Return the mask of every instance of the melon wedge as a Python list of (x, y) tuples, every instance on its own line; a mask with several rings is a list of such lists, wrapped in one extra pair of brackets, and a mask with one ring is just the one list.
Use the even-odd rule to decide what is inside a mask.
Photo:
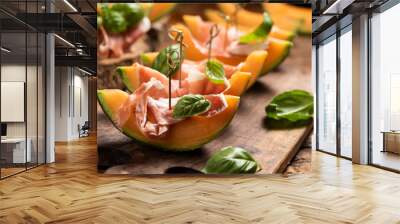
[[(267, 58), (268, 58), (268, 53), (265, 51), (261, 50), (259, 51), (255, 51), (248, 55), (244, 61), (243, 64), (239, 70), (241, 72), (251, 73), (250, 74), (251, 76), (249, 81), (248, 82), (247, 89), (251, 87), (256, 81), (259, 76), (265, 73), (262, 73), (262, 69)], [(143, 64), (146, 66), (150, 67), (152, 64), (158, 53), (159, 52), (148, 52), (150, 53), (145, 53), (140, 56)], [(122, 80), (127, 80), (127, 78), (122, 77), (124, 76), (128, 76), (132, 75), (132, 71), (131, 71), (124, 66), (119, 68), (118, 71), (121, 76)], [(125, 74), (120, 74), (123, 73)], [(236, 94), (231, 94), (234, 95)]]
[(265, 10), (269, 13), (273, 21), (278, 21), (282, 23), (290, 21), (297, 21), (300, 25), (298, 30), (300, 34), (310, 35), (312, 32), (312, 8), (301, 7), (285, 3), (264, 3), (263, 6)]
[[(290, 41), (282, 40), (272, 37), (268, 37), (268, 46), (266, 50), (268, 54), (261, 71), (263, 75), (279, 66), (289, 54), (291, 47), (292, 49), (293, 43)], [(184, 42), (187, 46), (185, 53), (187, 59), (194, 60), (203, 60), (207, 58), (207, 55), (202, 52), (199, 48), (198, 44), (195, 39), (194, 34), (192, 35), (192, 30), (198, 30), (192, 19), (190, 27), (186, 27), (185, 25), (181, 24), (174, 25), (173, 28), (180, 30), (184, 33)], [(220, 61), (226, 64), (233, 65), (237, 65), (242, 62), (246, 60), (246, 56), (230, 55), (230, 57), (219, 56), (215, 57)], [(197, 31), (193, 33), (198, 33)]]
[[(135, 118), (135, 114), (132, 114), (129, 119), (123, 127), (118, 127), (124, 134), (138, 142), (155, 147), (171, 151), (187, 151), (196, 149), (217, 137), (229, 124), (237, 110), (239, 105), (240, 98), (235, 96), (225, 95), (228, 105), (226, 109), (220, 113), (212, 117), (197, 116), (193, 116), (171, 126), (166, 136), (158, 138), (151, 138), (143, 134), (139, 129)], [(129, 94), (123, 91), (115, 89), (106, 89), (102, 90), (98, 90), (97, 93), (98, 100), (105, 113), (111, 120), (114, 124), (119, 107), (127, 100)]]
[(276, 38), (269, 37), (268, 40), (269, 45), (268, 48), (268, 56), (266, 59), (261, 72), (262, 74), (266, 74), (280, 65), (285, 59), (289, 54), (291, 48), (292, 48), (293, 44), (292, 42), (278, 39)]
[[(142, 83), (148, 81), (141, 77), (138, 71), (138, 64), (134, 64), (130, 66), (121, 66), (117, 68), (117, 72), (121, 78), (122, 81), (126, 87), (130, 92), (134, 92)], [(229, 80), (230, 84), (230, 88), (225, 91), (225, 94), (236, 96), (242, 95), (248, 87), (250, 80), (254, 80), (250, 72), (238, 71), (233, 74)], [(250, 68), (245, 70), (250, 71)], [(261, 66), (259, 66), (259, 67), (261, 71)]]
[(175, 8), (176, 4), (177, 3), (153, 3), (149, 11), (148, 16), (148, 17), (152, 23), (158, 20), (162, 17), (169, 13)]
[[(274, 25), (271, 30), (269, 34), (269, 36), (274, 37), (279, 39), (292, 41), (296, 35), (294, 32), (288, 31), (281, 28), (275, 25)], [(215, 10), (205, 10), (205, 15), (209, 21), (219, 24), (225, 25), (226, 23), (221, 13)], [(242, 21), (237, 21), (240, 23), (236, 26), (240, 31), (247, 32), (245, 33), (250, 32), (257, 28), (258, 24), (255, 23), (250, 26), (241, 25)]]
[[(280, 28), (294, 33), (297, 33), (304, 22), (303, 20), (293, 19), (295, 18), (289, 17), (285, 18), (285, 17), (281, 15), (287, 15), (289, 12), (280, 12), (280, 16), (274, 16), (267, 10), (271, 17), (274, 24)], [(237, 11), (237, 19), (240, 25), (245, 26), (254, 26), (254, 24), (260, 24), (262, 20), (262, 14), (260, 13), (249, 11), (242, 8)], [(234, 3), (218, 3), (219, 9), (224, 13), (228, 15), (232, 15), (235, 11), (236, 7)], [(272, 3), (275, 4), (277, 3)]]

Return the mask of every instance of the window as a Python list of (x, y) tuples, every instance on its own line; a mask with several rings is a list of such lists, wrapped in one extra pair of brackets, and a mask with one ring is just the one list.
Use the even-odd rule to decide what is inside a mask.
[(318, 46), (318, 72), (317, 84), (318, 86), (318, 93), (317, 108), (318, 118), (317, 149), (331, 153), (336, 153), (336, 115), (336, 73), (337, 75), (336, 66), (336, 35), (334, 35)]
[(351, 25), (350, 25), (341, 31), (340, 42), (340, 107), (340, 155), (348, 158), (352, 158), (352, 34)]
[[(6, 10), (1, 12), (0, 15), (3, 21), (0, 25), (0, 93), (1, 91), (0, 104), (2, 137), (0, 147), (0, 178), (4, 178), (37, 166), (41, 164), (45, 163), (45, 70), (44, 68), (46, 55), (45, 52), (45, 35), (34, 28), (17, 19), (13, 14), (19, 14), (19, 16), (28, 15), (25, 13), (39, 13), (45, 1), (38, 1), (30, 2), (13, 0), (15, 1), (0, 1), (0, 7)], [(3, 13), (10, 9), (12, 13)]]
[(370, 128), (370, 137), (372, 142), (370, 155), (370, 159), (373, 164), (396, 170), (400, 170), (400, 103), (399, 99), (400, 93), (400, 66), (398, 54), (400, 51), (400, 45), (398, 41), (400, 38), (400, 32), (392, 27), (398, 27), (398, 21), (400, 21), (400, 3), (381, 13), (374, 14), (371, 20), (371, 76), (370, 119), (371, 123)]

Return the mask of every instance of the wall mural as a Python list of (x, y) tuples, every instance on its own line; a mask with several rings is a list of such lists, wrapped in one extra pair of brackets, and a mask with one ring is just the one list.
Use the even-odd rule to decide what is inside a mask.
[(230, 3), (202, 4), (150, 3), (98, 3), (97, 7), (98, 43), (97, 49), (98, 59), (98, 165), (99, 171), (108, 174), (178, 174), (182, 173), (205, 174), (241, 174), (304, 173), (310, 170), (311, 151), (308, 139), (312, 129), (313, 111), (313, 97), (311, 91), (311, 5), (298, 6), (282, 3), (266, 3), (236, 4)]

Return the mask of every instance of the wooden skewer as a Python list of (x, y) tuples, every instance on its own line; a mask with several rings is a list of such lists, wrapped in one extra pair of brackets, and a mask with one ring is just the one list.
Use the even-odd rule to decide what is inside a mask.
[(177, 66), (173, 59), (173, 55), (179, 53), (174, 49), (170, 49), (167, 53), (167, 61), (169, 69), (168, 76), (169, 82), (169, 86), (168, 91), (169, 89), (169, 96), (168, 94), (169, 100), (169, 109), (173, 108), (172, 107), (171, 103), (172, 93), (172, 71), (175, 70), (176, 66)]
[(224, 49), (227, 45), (228, 39), (228, 33), (231, 21), (231, 17), (227, 15), (224, 16), (225, 24), (225, 29), (224, 44)]
[(208, 45), (208, 62), (211, 58), (212, 42), (215, 37), (217, 37), (220, 31), (217, 25), (218, 24), (213, 24), (210, 29), (209, 31), (210, 37), (207, 43)]
[[(179, 43), (179, 57), (180, 61), (179, 70), (179, 88), (181, 88), (182, 71), (181, 70), (183, 59), (183, 47), (187, 47), (186, 46), (183, 42), (184, 35), (182, 31), (181, 30), (171, 29), (170, 28), (168, 35), (169, 37), (178, 43)], [(175, 32), (175, 36), (174, 34)]]
[(233, 18), (233, 22), (235, 29), (236, 32), (238, 24), (238, 20), (237, 16), (238, 18), (238, 13), (240, 9), (241, 8), (239, 4), (236, 4), (235, 6), (235, 10), (233, 14), (232, 13)]

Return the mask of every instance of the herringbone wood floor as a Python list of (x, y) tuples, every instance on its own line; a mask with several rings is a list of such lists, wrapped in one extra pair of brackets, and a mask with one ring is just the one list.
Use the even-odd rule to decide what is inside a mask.
[(348, 161), (313, 151), (313, 171), (309, 174), (286, 177), (278, 176), (212, 178), (194, 177), (169, 177), (165, 178), (116, 176), (109, 176), (98, 174), (96, 168), (96, 143), (94, 138), (87, 138), (83, 141), (67, 144), (58, 144), (57, 149), (57, 163), (40, 167), (10, 178), (0, 181), (0, 223), (173, 223), (316, 223), (400, 223), (400, 175), (375, 168), (366, 166), (353, 165)]

